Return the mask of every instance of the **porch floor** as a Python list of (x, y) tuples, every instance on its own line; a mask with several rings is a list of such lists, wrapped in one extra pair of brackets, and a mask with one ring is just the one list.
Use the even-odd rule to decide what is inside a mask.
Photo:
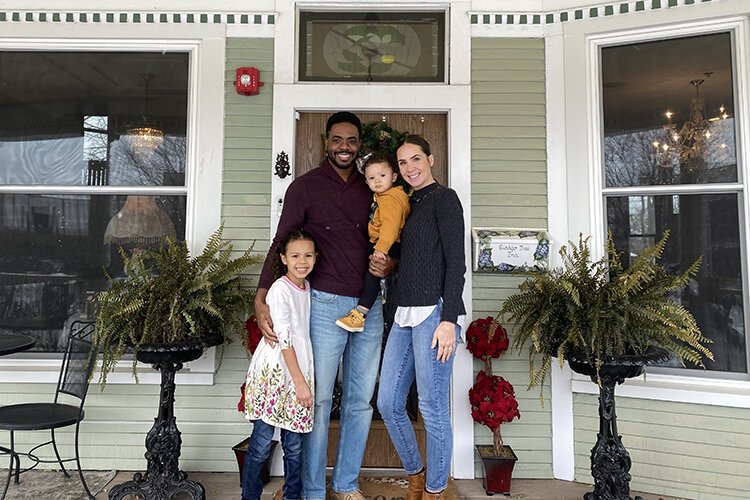
[[(581, 500), (586, 492), (592, 491), (593, 487), (588, 484), (557, 480), (525, 479), (513, 479), (511, 495), (507, 497), (500, 495), (493, 496), (499, 499), (505, 498), (529, 500)], [(189, 478), (202, 484), (206, 491), (206, 500), (239, 500), (241, 495), (238, 473), (212, 473), (190, 472)], [(473, 480), (455, 480), (456, 487), (461, 499), (472, 500), (485, 500), (489, 498), (484, 491), (481, 478)], [(109, 487), (131, 480), (134, 472), (119, 472), (103, 491), (96, 495), (96, 500), (106, 500)], [(271, 500), (282, 479), (274, 477), (264, 490), (263, 500)], [(673, 497), (639, 493), (644, 500), (680, 500)], [(639, 494), (631, 491), (631, 497)]]

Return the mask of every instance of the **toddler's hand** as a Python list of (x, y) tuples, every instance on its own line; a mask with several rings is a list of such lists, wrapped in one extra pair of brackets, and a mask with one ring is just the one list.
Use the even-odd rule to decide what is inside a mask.
[(302, 406), (307, 408), (311, 408), (314, 402), (312, 394), (308, 385), (306, 382), (301, 382), (303, 383), (295, 384), (295, 388), (298, 400)]
[(386, 258), (386, 254), (384, 252), (376, 250), (375, 251), (374, 249), (373, 254), (375, 258), (384, 262), (385, 262)]

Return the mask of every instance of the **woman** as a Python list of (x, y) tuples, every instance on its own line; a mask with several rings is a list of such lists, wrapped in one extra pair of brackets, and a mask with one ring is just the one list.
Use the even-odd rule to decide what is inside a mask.
[[(396, 449), (409, 476), (407, 500), (444, 499), (443, 492), (447, 486), (452, 450), (449, 391), (456, 343), (460, 340), (459, 318), (463, 319), (465, 310), (462, 298), (465, 268), (463, 209), (455, 191), (437, 183), (431, 174), (434, 159), (427, 141), (419, 135), (409, 135), (396, 152), (401, 175), (414, 190), (411, 200), (411, 213), (401, 232), (401, 254), (396, 294), (397, 310), (384, 352), (378, 394), (378, 407)], [(418, 399), (426, 430), (426, 474), (412, 425), (406, 411), (406, 402), (409, 389), (416, 377)]]

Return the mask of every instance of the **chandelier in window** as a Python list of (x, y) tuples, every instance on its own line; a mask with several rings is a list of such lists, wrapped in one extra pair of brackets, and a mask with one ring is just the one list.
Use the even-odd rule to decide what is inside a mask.
[(126, 135), (129, 145), (137, 152), (149, 152), (153, 151), (161, 145), (164, 139), (164, 132), (149, 120), (148, 115), (149, 89), (150, 81), (157, 76), (151, 73), (140, 74), (145, 81), (145, 96), (143, 108), (141, 115), (141, 122), (135, 126), (127, 129)]
[[(661, 167), (671, 169), (682, 166), (685, 171), (694, 170), (705, 166), (706, 154), (709, 144), (712, 140), (711, 126), (713, 122), (729, 118), (726, 108), (722, 105), (717, 116), (707, 117), (705, 98), (700, 96), (700, 87), (706, 79), (694, 79), (689, 82), (695, 89), (695, 97), (691, 98), (689, 119), (679, 127), (672, 120), (674, 113), (668, 110), (665, 114), (668, 121), (664, 126), (660, 137), (655, 139), (652, 143), (654, 150), (654, 159)], [(717, 146), (726, 149), (726, 144), (722, 143)], [(712, 73), (705, 73), (706, 78), (710, 77)]]

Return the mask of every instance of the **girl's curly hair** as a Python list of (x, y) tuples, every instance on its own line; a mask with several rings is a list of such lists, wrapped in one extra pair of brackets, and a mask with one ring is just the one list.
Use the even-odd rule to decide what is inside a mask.
[(281, 259), (281, 255), (286, 253), (287, 248), (289, 244), (294, 241), (303, 240), (311, 241), (313, 243), (316, 254), (317, 252), (317, 246), (311, 234), (303, 230), (296, 230), (287, 234), (277, 245), (272, 258), (270, 265), (272, 281), (275, 281), (283, 276), (288, 272), (287, 268), (283, 263)]

